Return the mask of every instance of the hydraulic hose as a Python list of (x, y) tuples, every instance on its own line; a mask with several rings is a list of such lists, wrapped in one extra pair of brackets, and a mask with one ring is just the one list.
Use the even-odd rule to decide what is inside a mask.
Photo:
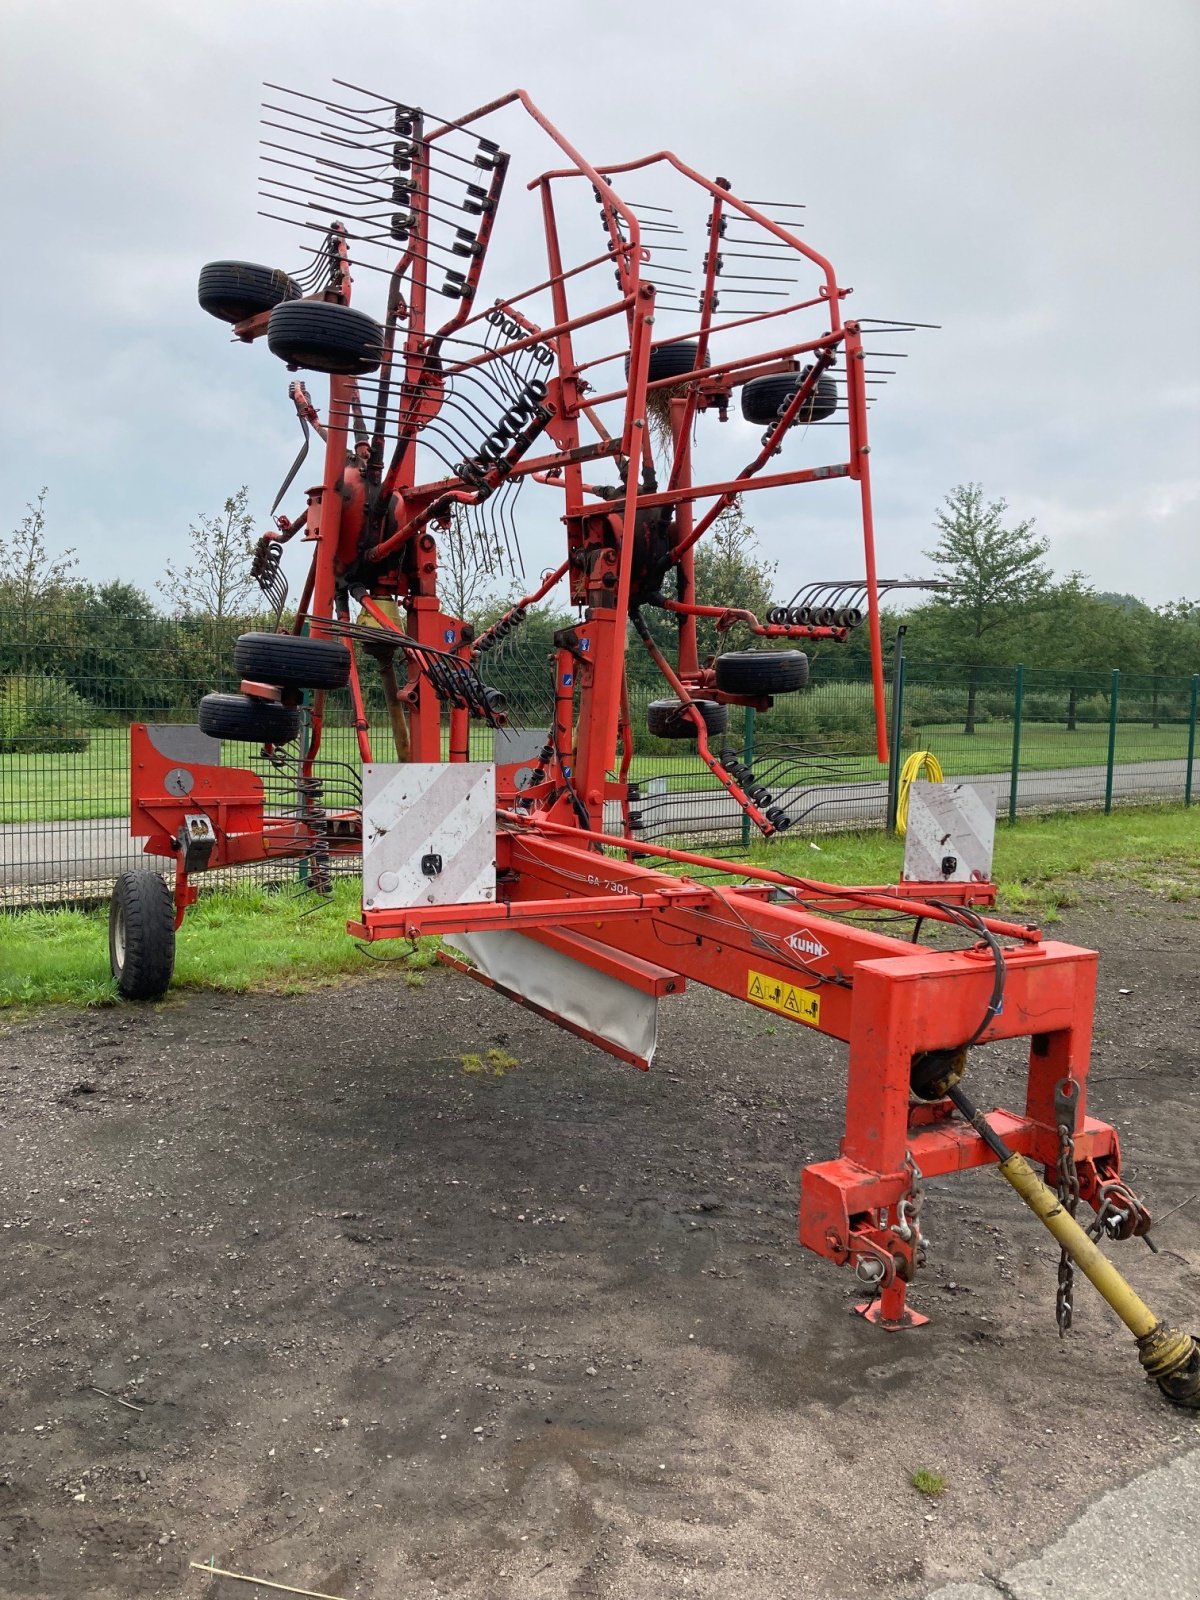
[(909, 796), (912, 785), (924, 772), (930, 781), (941, 783), (944, 779), (943, 770), (936, 756), (931, 751), (919, 751), (914, 753), (904, 762), (900, 773), (897, 793), (896, 830), (900, 836), (906, 833)]

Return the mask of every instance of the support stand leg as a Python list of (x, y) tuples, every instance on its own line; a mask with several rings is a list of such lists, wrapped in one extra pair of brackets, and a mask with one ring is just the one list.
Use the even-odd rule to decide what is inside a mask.
[(870, 1301), (859, 1303), (853, 1308), (856, 1314), (888, 1331), (893, 1331), (925, 1325), (929, 1318), (908, 1308), (906, 1303), (907, 1283), (898, 1278), (883, 1288), (879, 1296)]

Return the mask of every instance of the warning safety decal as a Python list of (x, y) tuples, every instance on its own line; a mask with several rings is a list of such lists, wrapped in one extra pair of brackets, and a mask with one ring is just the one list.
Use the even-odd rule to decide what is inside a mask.
[(753, 1002), (810, 1025), (818, 1025), (820, 1016), (820, 998), (817, 993), (783, 982), (778, 979), (751, 969), (747, 973), (747, 999)]

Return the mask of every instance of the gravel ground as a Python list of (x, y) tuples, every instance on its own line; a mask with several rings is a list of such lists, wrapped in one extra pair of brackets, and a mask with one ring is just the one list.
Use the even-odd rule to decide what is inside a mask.
[[(1140, 1378), (1130, 1339), (1082, 1284), (1074, 1332), (1061, 1344), (1053, 1327), (1054, 1249), (993, 1171), (930, 1184), (924, 1210), (931, 1260), (912, 1297), (933, 1323), (891, 1336), (851, 1316), (852, 1278), (795, 1245), (797, 1169), (836, 1151), (844, 1074), (840, 1047), (700, 989), (665, 1005), (656, 1069), (636, 1074), (454, 974), (436, 971), (419, 990), (384, 977), (305, 997), (202, 997), (90, 1014), (47, 1012), (0, 1035), (0, 1214), (6, 1285), (0, 1327), (9, 1369), (0, 1399), (0, 1595), (248, 1597), (265, 1591), (188, 1570), (192, 1559), (339, 1596), (635, 1600), (917, 1597), (944, 1580), (976, 1580), (1044, 1547), (1099, 1494), (1200, 1443), (1200, 1418), (1171, 1409)], [(1091, 1109), (1121, 1127), (1129, 1176), (1161, 1213), (1200, 1189), (1195, 1127), (1200, 1060), (1198, 903), (1134, 897), (1110, 908), (1101, 890), (1055, 932), (1103, 952)], [(1163, 1222), (1156, 1257), (1136, 1241), (1114, 1248), (1139, 1291), (1174, 1320), (1200, 1327), (1200, 1231), (1194, 1206)], [(984, 1051), (971, 1077), (978, 1100), (1019, 1104), (1020, 1047)], [(489, 1077), (465, 1071), (461, 1056), (497, 1048), (517, 1063)], [(947, 1490), (931, 1501), (909, 1485), (918, 1466), (944, 1474)]]

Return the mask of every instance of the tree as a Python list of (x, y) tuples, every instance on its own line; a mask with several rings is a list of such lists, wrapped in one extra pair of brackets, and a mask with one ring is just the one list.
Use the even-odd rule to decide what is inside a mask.
[(438, 576), (439, 595), (444, 609), (450, 615), (475, 624), (486, 610), (494, 609), (498, 601), (494, 584), (495, 572), (486, 549), (479, 547), (483, 532), (471, 530), (461, 507), (456, 507), (449, 527), (438, 540), (439, 567)]
[[(579, 621), (574, 612), (546, 603), (528, 608), (525, 619), (477, 661), (484, 682), (506, 696), (510, 726), (514, 729), (541, 729), (549, 727), (554, 717), (555, 683), (555, 634)], [(505, 616), (523, 595), (519, 587), (505, 598), (490, 598), (474, 621), (479, 634)]]
[[(748, 610), (764, 622), (766, 610), (773, 604), (776, 563), (763, 560), (754, 527), (746, 522), (740, 502), (735, 502), (718, 516), (709, 532), (705, 534), (694, 548), (697, 603), (719, 605)], [(712, 620), (701, 618), (697, 630), (699, 654), (702, 661), (721, 647), (723, 641)]]
[(132, 584), (114, 580), (100, 586), (82, 588), (78, 600), (80, 624), (79, 642), (64, 670), (77, 689), (108, 709), (142, 716), (169, 709), (179, 701), (178, 625), (156, 611), (149, 596)]
[[(695, 594), (690, 598), (697, 603), (749, 610), (761, 620), (772, 603), (776, 564), (761, 558), (755, 529), (746, 521), (739, 501), (723, 511), (694, 547)], [(681, 617), (647, 605), (641, 613), (657, 645), (674, 662)], [(698, 655), (701, 663), (725, 647), (730, 635), (717, 632), (715, 619), (699, 618), (697, 622)], [(639, 642), (632, 638), (627, 660), (632, 680), (658, 683), (658, 671)]]
[[(56, 556), (50, 553), (45, 539), (47, 487), (43, 486), (34, 502), (28, 503), (26, 515), (8, 539), (0, 539), (0, 609), (7, 613), (5, 632), (6, 654), (12, 653), (15, 670), (29, 670), (36, 654), (45, 656), (44, 647), (63, 630), (54, 624), (69, 623), (69, 608), (65, 603), (75, 583), (69, 575), (78, 564), (73, 547)], [(45, 658), (38, 663), (46, 669), (50, 663)]]
[(1160, 678), (1190, 674), (1200, 665), (1200, 602), (1183, 598), (1152, 607), (1143, 604), (1130, 616), (1129, 645), (1126, 661), (1152, 676), (1151, 691), (1151, 715), (1154, 728), (1160, 725)]
[(189, 527), (190, 562), (181, 568), (168, 561), (165, 576), (157, 585), (178, 616), (203, 617), (220, 623), (244, 613), (246, 601), (258, 588), (248, 569), (253, 549), (252, 532), (255, 520), (247, 508), (248, 490), (243, 485), (236, 494), (226, 499), (222, 515), (202, 515)]
[[(850, 631), (844, 641), (814, 641), (809, 644), (801, 643), (799, 647), (807, 650), (814, 665), (819, 661), (822, 679), (853, 681), (869, 675), (871, 660), (870, 628), (864, 605), (862, 623)], [(880, 635), (885, 659), (894, 648), (897, 629), (902, 623), (906, 630), (905, 656), (915, 654), (910, 644), (914, 627), (919, 627), (924, 608), (917, 607), (907, 612), (882, 605), (880, 609)]]
[(1077, 732), (1080, 699), (1101, 690), (1103, 672), (1127, 658), (1131, 620), (1129, 614), (1109, 596), (1098, 595), (1081, 573), (1072, 573), (1047, 587), (1038, 609), (1040, 627), (1027, 633), (1010, 651), (1013, 660), (1039, 669), (1039, 681), (1051, 694), (1065, 693), (1064, 715), (1066, 731)]
[(1044, 601), (1052, 578), (1044, 559), (1049, 542), (1035, 535), (1033, 518), (1005, 528), (1003, 519), (1008, 506), (1003, 499), (985, 504), (981, 484), (960, 484), (949, 493), (934, 522), (941, 535), (933, 548), (925, 552), (949, 586), (926, 609), (931, 621), (941, 624), (942, 648), (946, 658), (959, 661), (970, 670), (965, 734), (975, 733), (978, 668), (997, 659), (1016, 631)]

